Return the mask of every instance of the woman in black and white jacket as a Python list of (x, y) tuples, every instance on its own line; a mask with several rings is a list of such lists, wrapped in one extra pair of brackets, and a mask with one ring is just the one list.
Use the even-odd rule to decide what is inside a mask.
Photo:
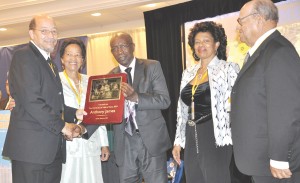
[(181, 148), (185, 148), (184, 158), (185, 162), (185, 171), (187, 183), (193, 183), (197, 182), (206, 183), (231, 183), (229, 167), (232, 155), (232, 147), (231, 131), (228, 111), (230, 110), (230, 92), (239, 71), (239, 66), (231, 62), (226, 62), (226, 52), (227, 40), (223, 26), (210, 21), (206, 22), (196, 23), (189, 34), (189, 44), (193, 52), (193, 56), (198, 63), (188, 68), (183, 72), (178, 103), (177, 114), (177, 127), (173, 151), (173, 157), (180, 165), (180, 154)]

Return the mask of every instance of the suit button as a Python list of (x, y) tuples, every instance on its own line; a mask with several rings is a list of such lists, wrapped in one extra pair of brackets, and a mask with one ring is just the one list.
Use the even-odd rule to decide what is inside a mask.
[(57, 93), (60, 95), (62, 95), (62, 92)]

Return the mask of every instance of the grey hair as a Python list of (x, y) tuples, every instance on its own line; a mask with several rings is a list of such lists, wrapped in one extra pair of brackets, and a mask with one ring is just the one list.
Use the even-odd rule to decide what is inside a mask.
[(257, 13), (263, 16), (265, 20), (271, 20), (276, 22), (277, 24), (279, 19), (278, 13), (278, 9), (274, 3), (270, 0), (255, 0), (253, 7), (254, 14), (255, 13)]

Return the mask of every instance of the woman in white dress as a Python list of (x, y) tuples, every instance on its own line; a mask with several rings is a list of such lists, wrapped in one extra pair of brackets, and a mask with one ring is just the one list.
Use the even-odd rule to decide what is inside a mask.
[[(66, 162), (63, 166), (62, 171), (61, 183), (103, 183), (101, 164), (101, 161), (107, 161), (110, 153), (108, 147), (107, 131), (105, 126), (99, 126), (98, 130), (87, 140), (80, 138), (74, 138), (73, 141), (67, 141), (66, 148), (67, 157)], [(70, 39), (66, 39), (63, 43), (60, 52), (62, 64), (65, 70), (59, 74), (62, 82), (65, 104), (71, 107), (78, 108), (84, 108), (88, 81), (88, 76), (80, 73), (79, 70), (84, 66), (86, 53), (85, 46), (81, 40), (72, 38)]]

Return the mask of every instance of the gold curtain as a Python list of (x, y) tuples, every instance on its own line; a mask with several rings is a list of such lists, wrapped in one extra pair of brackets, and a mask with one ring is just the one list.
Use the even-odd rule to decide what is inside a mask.
[[(116, 61), (111, 53), (110, 48), (110, 39), (118, 32), (110, 32), (112, 33), (98, 34), (88, 35), (87, 54), (87, 74), (90, 76), (95, 75), (99, 75), (108, 73), (110, 70), (118, 65), (117, 61)], [(134, 55), (138, 58), (145, 58), (147, 57), (146, 48), (146, 41), (145, 28), (139, 28), (137, 29), (121, 31), (124, 32), (129, 33), (132, 37), (133, 41), (135, 44), (135, 50)]]

